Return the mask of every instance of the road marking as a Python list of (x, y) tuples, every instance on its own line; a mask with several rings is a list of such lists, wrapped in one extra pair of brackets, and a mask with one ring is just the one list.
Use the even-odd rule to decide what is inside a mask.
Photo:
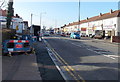
[(54, 60), (52, 56), (51, 57), (52, 53), (51, 55), (50, 50), (48, 47), (46, 47), (48, 51), (48, 53), (54, 63), (56, 67), (57, 68), (64, 79), (64, 80), (68, 80), (67, 79), (60, 68)]
[(116, 58), (108, 56), (109, 55), (104, 55), (104, 56), (115, 60)]
[[(98, 54), (102, 54), (102, 52), (100, 52), (94, 51), (97, 50), (105, 50), (103, 49), (99, 48), (101, 49), (96, 49), (94, 50), (92, 49), (86, 47), (87, 50), (94, 52)], [(102, 55), (104, 56), (115, 60), (117, 58), (113, 58), (116, 57), (120, 57), (120, 56), (111, 55), (109, 56), (104, 54)], [(83, 47), (79, 45), (74, 44), (76, 43), (70, 43), (78, 47)], [(110, 57), (112, 56), (113, 56), (114, 57)], [(106, 50), (105, 52), (107, 52)], [(104, 53), (104, 52), (103, 51), (103, 53)]]
[[(82, 82), (85, 82), (85, 80), (79, 75), (77, 73), (75, 73), (75, 70), (71, 66), (68, 65), (68, 63), (58, 55), (58, 53), (49, 44), (46, 40), (43, 41), (46, 43), (47, 46), (49, 47), (47, 48), (49, 53), (52, 51), (52, 52), (55, 52), (53, 53), (55, 57), (57, 58), (58, 61), (63, 62), (66, 66), (64, 66), (64, 68), (78, 82), (81, 82), (77, 79), (77, 77), (74, 75), (74, 73), (77, 74), (78, 77), (80, 78), (80, 80), (82, 80)], [(50, 56), (57, 67), (59, 69), (61, 74), (65, 80), (66, 78), (58, 65), (56, 64), (56, 62), (53, 60), (53, 58), (50, 54)], [(73, 71), (74, 73), (70, 72)], [(49, 48), (49, 49), (48, 48)]]
[[(62, 61), (65, 65), (66, 65), (67, 69), (65, 68), (71, 76), (74, 76), (72, 77), (76, 80), (78, 80), (73, 73), (70, 72), (70, 70), (74, 72), (76, 71), (70, 66), (68, 64), (64, 59), (59, 56), (61, 55), (57, 55), (59, 54), (53, 49), (52, 49), (54, 53), (55, 51), (55, 53)], [(81, 76), (77, 74), (78, 76), (82, 81), (82, 82), (86, 82), (85, 81)], [(68, 71), (68, 69), (69, 69), (69, 70)]]
[[(105, 49), (101, 49), (101, 48), (93, 50), (94, 49), (86, 48), (88, 50), (94, 52), (98, 54), (101, 54), (104, 56), (115, 60), (116, 58), (117, 57), (118, 59), (119, 56), (114, 56), (116, 55), (112, 56), (113, 55), (110, 56), (106, 55), (103, 51), (103, 54), (102, 52), (98, 52), (94, 50), (103, 50)], [(83, 47), (80, 45), (76, 45), (76, 44), (72, 42), (70, 43), (78, 47)], [(60, 38), (70, 40), (75, 40), (77, 39), (71, 39), (63, 37)], [(78, 41), (80, 41), (80, 40), (76, 40)]]

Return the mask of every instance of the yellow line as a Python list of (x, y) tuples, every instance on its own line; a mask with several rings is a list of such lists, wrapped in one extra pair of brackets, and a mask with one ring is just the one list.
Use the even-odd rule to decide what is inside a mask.
[[(73, 73), (70, 72), (70, 70), (75, 72), (75, 70), (71, 66), (68, 65), (68, 63), (65, 60), (58, 55), (58, 53), (50, 46), (50, 44), (46, 41), (46, 43), (48, 47), (51, 48), (52, 51), (56, 54), (55, 57), (61, 62), (60, 60), (61, 59), (63, 63), (67, 65), (67, 67), (65, 65), (64, 68), (74, 79), (77, 80), (77, 82), (80, 82), (75, 76)], [(77, 73), (78, 77), (82, 80), (82, 82), (85, 82), (85, 80), (79, 75)], [(60, 58), (60, 59), (59, 59)]]

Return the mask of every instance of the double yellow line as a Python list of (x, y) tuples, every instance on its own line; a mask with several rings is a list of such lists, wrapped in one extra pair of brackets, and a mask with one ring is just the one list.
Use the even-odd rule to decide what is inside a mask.
[(75, 72), (75, 69), (70, 66), (69, 65), (57, 52), (53, 49), (47, 41), (43, 41), (46, 43), (47, 47), (51, 49), (51, 50), (54, 54), (54, 55), (58, 61), (65, 65), (64, 67), (63, 65), (64, 68), (73, 78), (75, 80), (78, 82), (85, 82), (85, 81), (80, 75)]

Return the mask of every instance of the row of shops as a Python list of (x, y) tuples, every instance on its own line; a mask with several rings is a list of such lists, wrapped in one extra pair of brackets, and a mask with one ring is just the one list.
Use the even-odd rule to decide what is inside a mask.
[(106, 38), (111, 38), (113, 36), (119, 37), (120, 35), (120, 26), (119, 28), (120, 24), (120, 10), (115, 10), (117, 11), (110, 10), (110, 12), (102, 14), (101, 12), (98, 16), (90, 17), (92, 18), (87, 18), (78, 22), (69, 23), (68, 25), (65, 25), (60, 28), (61, 32), (68, 33), (74, 32), (78, 32), (78, 31), (82, 34), (89, 35), (87, 36), (94, 35), (101, 35), (105, 38), (108, 37)]

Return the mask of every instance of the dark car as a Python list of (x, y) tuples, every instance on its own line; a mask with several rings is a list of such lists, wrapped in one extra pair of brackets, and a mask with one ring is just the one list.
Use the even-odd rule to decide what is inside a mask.
[(67, 34), (63, 33), (60, 35), (65, 37), (66, 35)]

